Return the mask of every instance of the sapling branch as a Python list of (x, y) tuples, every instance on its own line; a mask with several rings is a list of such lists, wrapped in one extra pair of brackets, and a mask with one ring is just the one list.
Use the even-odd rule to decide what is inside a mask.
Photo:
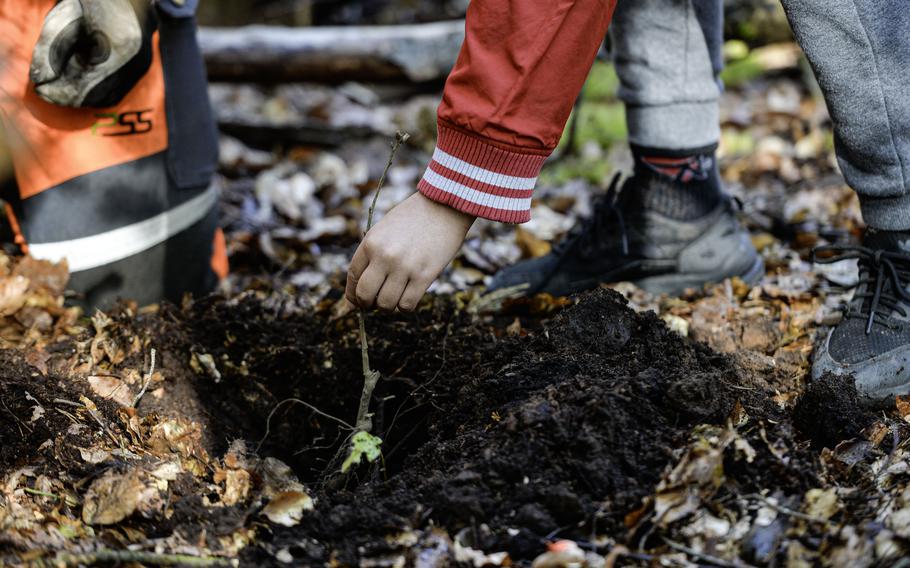
[[(361, 395), (355, 427), (357, 431), (362, 431), (368, 433), (372, 431), (372, 422), (369, 407), (373, 392), (380, 377), (380, 373), (371, 369), (369, 358), (369, 350), (368, 339), (365, 328), (365, 311), (361, 308), (359, 312), (359, 327), (364, 385)], [(381, 176), (368, 211), (366, 233), (371, 229), (376, 205), (381, 191), (396, 154), (401, 145), (409, 139), (409, 134), (398, 131), (392, 144), (388, 161)]]

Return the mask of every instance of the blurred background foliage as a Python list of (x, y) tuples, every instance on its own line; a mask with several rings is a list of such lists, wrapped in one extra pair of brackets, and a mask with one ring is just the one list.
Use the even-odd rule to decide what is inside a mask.
[[(305, 26), (316, 25), (384, 25), (422, 22), (463, 17), (470, 0), (224, 0), (201, 2), (200, 19), (205, 25), (234, 26), (254, 23), (265, 24)], [(741, 39), (752, 45), (788, 40), (791, 35), (778, 0), (725, 0), (727, 21), (726, 32), (728, 37)]]

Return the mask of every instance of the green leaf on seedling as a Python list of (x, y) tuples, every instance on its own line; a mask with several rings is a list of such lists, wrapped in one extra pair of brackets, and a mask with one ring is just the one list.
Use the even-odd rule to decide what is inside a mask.
[(341, 471), (344, 473), (353, 465), (361, 463), (362, 457), (366, 457), (368, 462), (373, 462), (380, 457), (381, 453), (380, 447), (382, 443), (381, 438), (372, 435), (364, 431), (358, 431), (352, 438), (350, 453), (342, 465)]

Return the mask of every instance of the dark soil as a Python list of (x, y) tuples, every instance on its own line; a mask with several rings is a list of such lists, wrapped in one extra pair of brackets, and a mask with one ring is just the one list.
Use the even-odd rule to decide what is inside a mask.
[(794, 410), (794, 423), (819, 451), (823, 448), (834, 448), (840, 441), (858, 436), (863, 429), (875, 420), (875, 414), (863, 408), (853, 379), (849, 376), (827, 374), (819, 380), (810, 382), (801, 396)]
[[(203, 424), (211, 454), (221, 456), (233, 439), (244, 438), (261, 456), (276, 456), (289, 464), (312, 490), (318, 506), (295, 528), (262, 525), (253, 544), (242, 552), (243, 563), (271, 565), (278, 550), (287, 549), (300, 564), (351, 564), (398, 548), (385, 537), (406, 530), (440, 526), (453, 536), (463, 530), (474, 547), (487, 551), (506, 550), (519, 563), (535, 557), (552, 538), (569, 538), (584, 543), (594, 534), (608, 534), (637, 548), (649, 534), (647, 526), (623, 521), (652, 494), (663, 473), (680, 459), (695, 425), (725, 425), (732, 416), (749, 416), (739, 430), (756, 451), (752, 463), (730, 457), (724, 465), (724, 490), (732, 497), (766, 490), (798, 495), (817, 484), (822, 471), (817, 452), (857, 433), (871, 418), (855, 410), (849, 388), (839, 384), (811, 385), (793, 418), (780, 411), (764, 389), (744, 378), (729, 358), (673, 333), (652, 313), (636, 314), (617, 293), (602, 290), (587, 295), (530, 334), (514, 337), (493, 325), (477, 320), (443, 299), (413, 315), (370, 315), (367, 320), (373, 367), (384, 375), (373, 398), (374, 433), (383, 438), (383, 464), (363, 465), (352, 475), (340, 477), (338, 456), (350, 432), (338, 421), (354, 422), (362, 381), (356, 315), (333, 319), (330, 309), (299, 309), (293, 299), (252, 293), (230, 300), (210, 298), (121, 322), (125, 334), (137, 332), (160, 350), (159, 367), (167, 380), (164, 399), (145, 399), (140, 411), (188, 417)], [(78, 448), (91, 445), (53, 404), (54, 399), (79, 400), (81, 381), (49, 379), (22, 362), (18, 352), (0, 352), (0, 468), (7, 473), (35, 452), (51, 452), (58, 470), (72, 478), (96, 474), (78, 458)], [(141, 522), (146, 534), (163, 536), (177, 527), (190, 538), (225, 536), (256, 518), (256, 510), (204, 507), (201, 493), (174, 488), (175, 517)], [(212, 355), (221, 377), (189, 370), (193, 353)], [(26, 390), (47, 408), (46, 419), (29, 426), (34, 404), (23, 395)], [(103, 416), (117, 416), (111, 402), (97, 403)]]
[[(78, 448), (92, 446), (91, 429), (75, 427), (73, 422), (62, 411), (73, 410), (65, 401), (78, 404), (81, 396), (88, 396), (87, 390), (71, 381), (54, 376), (46, 376), (23, 361), (22, 352), (17, 350), (0, 350), (0, 472), (8, 473), (28, 463), (35, 464), (35, 455), (42, 455), (78, 475), (84, 472)], [(114, 415), (114, 404), (107, 401), (93, 401), (97, 404), (99, 416)]]
[[(673, 333), (652, 313), (636, 314), (612, 291), (597, 291), (556, 317), (543, 330), (526, 337), (510, 338), (491, 327), (471, 322), (467, 314), (439, 307), (408, 316), (369, 316), (368, 321), (373, 366), (384, 374), (373, 400), (375, 432), (383, 438), (384, 469), (363, 466), (354, 477), (339, 478), (336, 454), (349, 432), (301, 404), (285, 402), (275, 412), (260, 453), (285, 459), (317, 491), (317, 511), (296, 528), (276, 530), (246, 552), (247, 560), (261, 562), (278, 548), (289, 547), (304, 562), (323, 562), (331, 550), (343, 564), (386, 551), (386, 534), (435, 524), (455, 533), (464, 528), (472, 529), (478, 549), (508, 550), (515, 559), (534, 557), (547, 539), (558, 536), (583, 540), (594, 531), (622, 535), (624, 515), (640, 507), (644, 496), (651, 494), (663, 471), (677, 459), (692, 427), (704, 423), (723, 424), (738, 401), (757, 418), (774, 414), (766, 394), (742, 380), (729, 359)], [(213, 451), (222, 451), (238, 436), (256, 443), (265, 435), (268, 416), (281, 401), (294, 397), (348, 422), (354, 421), (362, 378), (355, 316), (332, 320), (328, 311), (314, 313), (248, 296), (231, 301), (205, 300), (167, 318), (181, 322), (158, 331), (172, 352), (212, 354), (223, 378), (195, 377), (195, 392), (212, 430), (222, 434)], [(784, 485), (808, 486), (805, 460), (793, 459), (793, 467), (774, 462), (766, 450), (759, 455)], [(298, 547), (304, 536), (320, 545)], [(774, 486), (762, 469), (762, 487)], [(750, 484), (753, 472), (743, 471), (743, 483)]]

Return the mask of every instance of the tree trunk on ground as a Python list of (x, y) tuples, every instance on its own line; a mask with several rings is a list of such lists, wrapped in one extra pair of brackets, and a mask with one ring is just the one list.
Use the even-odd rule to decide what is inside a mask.
[(199, 33), (200, 44), (210, 79), (217, 81), (279, 82), (302, 81), (337, 83), (349, 81), (393, 82), (402, 81), (419, 83), (444, 80), (453, 65), (464, 37), (464, 21), (449, 21), (407, 26), (291, 28), (264, 26), (252, 26), (240, 28), (202, 28)]

